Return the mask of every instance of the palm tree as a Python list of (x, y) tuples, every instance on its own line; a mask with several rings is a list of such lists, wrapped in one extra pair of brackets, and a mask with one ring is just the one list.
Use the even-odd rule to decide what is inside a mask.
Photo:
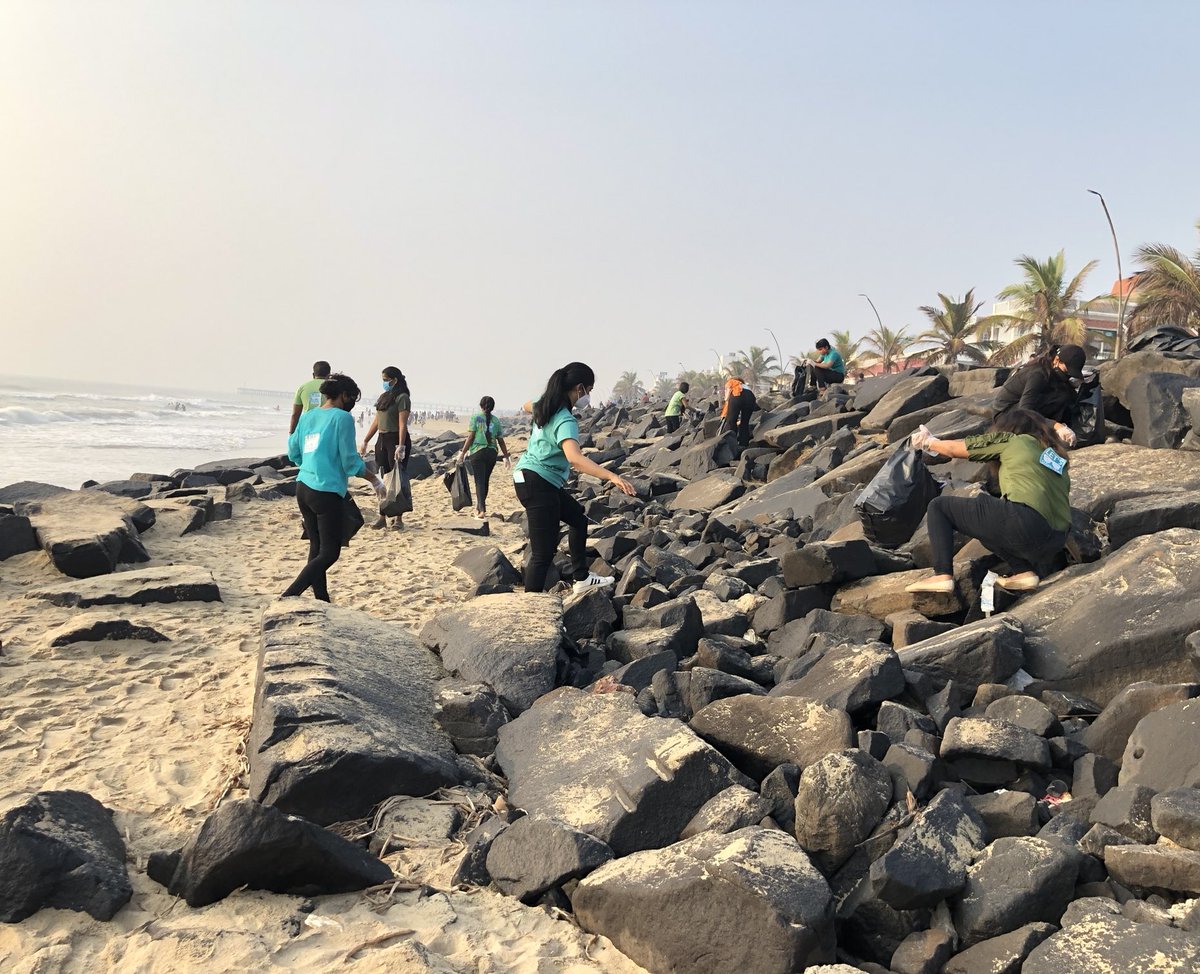
[(730, 355), (730, 360), (726, 367), (729, 374), (742, 378), (757, 394), (760, 390), (763, 384), (778, 375), (779, 365), (775, 355), (769, 352), (766, 348), (752, 345), (748, 350)]
[[(1163, 244), (1149, 244), (1139, 248), (1136, 255), (1142, 267), (1134, 286), (1137, 297), (1137, 304), (1128, 315), (1128, 328), (1130, 335), (1153, 326), (1170, 324), (1200, 331), (1200, 249), (1191, 260), (1176, 248)], [(1196, 228), (1200, 232), (1200, 221)]]
[(883, 325), (866, 334), (864, 341), (867, 347), (863, 355), (863, 359), (880, 364), (885, 373), (891, 373), (895, 367), (899, 367), (902, 360), (907, 361), (907, 353), (913, 343), (913, 339), (904, 328), (894, 331)]
[(918, 309), (929, 318), (932, 327), (917, 337), (914, 341), (932, 343), (930, 347), (922, 350), (924, 357), (932, 364), (940, 363), (953, 364), (964, 358), (976, 363), (985, 362), (988, 353), (994, 350), (995, 343), (980, 339), (979, 336), (987, 320), (974, 318), (983, 302), (975, 303), (973, 287), (959, 302), (939, 292), (938, 297), (942, 307), (922, 306)]
[(614, 385), (612, 392), (614, 397), (630, 402), (638, 400), (646, 390), (636, 372), (628, 371), (623, 373)]
[(1084, 279), (1097, 264), (1095, 260), (1089, 262), (1068, 282), (1064, 282), (1064, 251), (1044, 261), (1025, 255), (1014, 261), (1024, 272), (1024, 280), (1003, 289), (998, 296), (1001, 300), (1011, 300), (1015, 306), (1012, 312), (988, 316), (979, 323), (983, 328), (992, 325), (1015, 326), (1022, 334), (992, 354), (991, 360), (999, 364), (1012, 364), (1019, 361), (1031, 352), (1042, 353), (1055, 344), (1068, 343), (1083, 344), (1086, 336), (1086, 323), (1078, 313), (1090, 307), (1094, 302), (1080, 302), (1078, 297)]
[(676, 386), (676, 382), (670, 378), (664, 371), (657, 374), (655, 385), (652, 391), (652, 396), (661, 400), (669, 400), (675, 391)]
[(849, 330), (839, 331), (830, 331), (832, 337), (831, 342), (835, 350), (841, 355), (846, 371), (848, 372), (860, 365), (862, 339), (855, 340), (851, 339)]

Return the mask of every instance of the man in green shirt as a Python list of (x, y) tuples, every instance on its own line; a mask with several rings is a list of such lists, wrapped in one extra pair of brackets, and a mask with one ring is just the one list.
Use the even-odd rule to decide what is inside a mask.
[(680, 383), (678, 389), (672, 396), (666, 408), (664, 415), (667, 432), (674, 433), (680, 427), (683, 410), (690, 405), (686, 395), (690, 389), (689, 383), (685, 381)]
[(294, 399), (289, 430), (289, 436), (294, 432), (302, 414), (322, 405), (323, 398), (320, 391), (321, 385), (329, 378), (331, 371), (330, 363), (323, 361), (318, 361), (314, 363), (312, 372), (313, 378), (299, 386)]

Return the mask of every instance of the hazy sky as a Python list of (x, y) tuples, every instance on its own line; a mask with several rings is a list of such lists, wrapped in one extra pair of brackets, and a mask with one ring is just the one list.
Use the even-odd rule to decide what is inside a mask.
[(600, 393), (624, 370), (674, 372), (778, 335), (786, 358), (834, 327), (862, 333), (875, 325), (865, 290), (889, 326), (922, 323), (916, 307), (974, 286), (987, 301), (1015, 277), (1013, 258), (1066, 250), (1070, 270), (1099, 257), (1087, 293), (1105, 290), (1117, 275), (1108, 229), (1091, 187), (1106, 193), (1126, 257), (1150, 239), (1196, 249), (1200, 131), (1194, 114), (1200, 3), (828, 2), (352, 2), (0, 0), (0, 323), (7, 372), (207, 388), (293, 388), (319, 356), (353, 373), (373, 396), (382, 365), (400, 365), (421, 402), (467, 403), (490, 392), (504, 408), (538, 392), (552, 368), (578, 357), (596, 368)]

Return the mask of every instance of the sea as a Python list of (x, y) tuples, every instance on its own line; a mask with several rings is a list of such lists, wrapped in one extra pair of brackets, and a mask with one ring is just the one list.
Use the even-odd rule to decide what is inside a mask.
[(136, 472), (163, 473), (213, 460), (272, 456), (285, 452), (293, 392), (204, 391), (7, 376), (0, 375), (0, 486), (28, 479), (77, 489), (86, 480), (104, 481), (124, 479)]

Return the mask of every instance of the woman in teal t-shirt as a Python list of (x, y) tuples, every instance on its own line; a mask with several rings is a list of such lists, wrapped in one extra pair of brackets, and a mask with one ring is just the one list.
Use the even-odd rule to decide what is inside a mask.
[(592, 369), (584, 363), (573, 362), (554, 372), (540, 398), (523, 407), (533, 415), (533, 426), (528, 447), (517, 463), (513, 476), (517, 495), (527, 513), (530, 557), (525, 573), (525, 592), (542, 592), (558, 543), (560, 522), (568, 525), (568, 541), (576, 592), (613, 584), (614, 578), (590, 573), (586, 566), (586, 536), (588, 519), (580, 503), (564, 489), (571, 469), (612, 483), (629, 496), (636, 494), (632, 484), (584, 457), (579, 446), (579, 427), (572, 410), (588, 405), (595, 378)]
[(466, 462), (474, 480), (477, 516), (483, 518), (487, 516), (487, 496), (492, 472), (498, 459), (497, 446), (502, 450), (506, 464), (511, 464), (510, 454), (503, 438), (503, 430), (499, 421), (491, 414), (495, 407), (495, 400), (489, 396), (483, 396), (479, 404), (481, 411), (471, 418), (467, 435), (459, 455), (459, 463)]

